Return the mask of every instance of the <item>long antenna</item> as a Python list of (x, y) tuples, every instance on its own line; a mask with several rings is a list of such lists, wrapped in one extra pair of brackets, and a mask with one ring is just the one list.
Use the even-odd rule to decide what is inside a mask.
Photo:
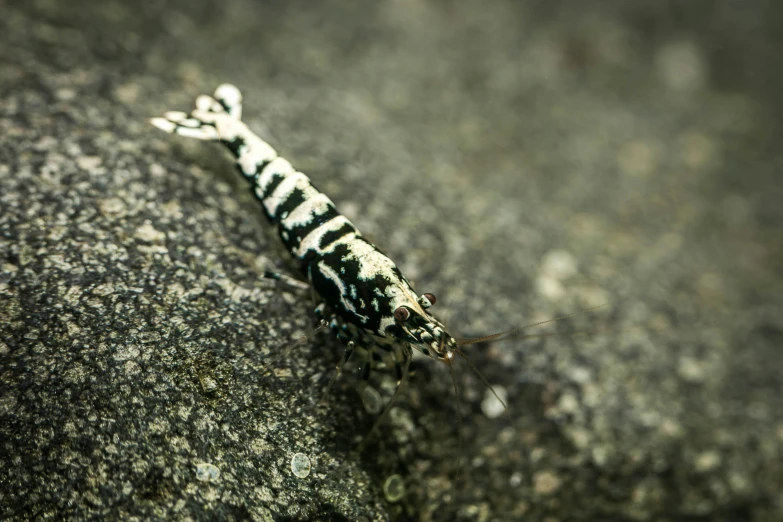
[(287, 360), (292, 352), (295, 348), (304, 344), (310, 339), (311, 339), (316, 335), (327, 328), (328, 324), (326, 321), (321, 321), (317, 327), (315, 327), (309, 335), (304, 335), (294, 341), (280, 354), (267, 362), (266, 366), (271, 366), (283, 360)]
[(499, 402), (503, 405), (505, 413), (509, 416), (507, 404), (500, 398), (484, 375), (477, 369), (469, 359), (466, 354), (458, 348), (454, 348), (454, 352), (458, 354), (461, 358), (465, 360), (470, 367), (482, 381), (487, 389), (491, 391), (491, 392)]
[(534, 327), (554, 322), (584, 313), (590, 313), (600, 308), (607, 306), (610, 303), (603, 303), (603, 304), (564, 315), (551, 319), (530, 324), (518, 327), (492, 334), (476, 338), (461, 339), (457, 340), (457, 345), (460, 346), (468, 345), (497, 339), (501, 337), (508, 336), (521, 331)]
[(459, 448), (460, 462), (462, 462), (464, 455), (464, 444), (461, 430), (463, 417), (462, 412), (460, 394), (452, 363), (450, 358), (446, 358), (446, 363), (448, 366), (454, 389), (455, 396), (457, 403), (457, 407), (458, 419), (457, 428), (459, 444)]

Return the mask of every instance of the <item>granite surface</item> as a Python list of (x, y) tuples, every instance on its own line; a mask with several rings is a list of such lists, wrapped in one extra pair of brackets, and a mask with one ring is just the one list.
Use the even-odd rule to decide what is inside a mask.
[[(732, 520), (783, 520), (783, 183), (783, 71), (780, 67), (783, 3), (769, 1), (499, 2), (483, 3), (401, 0), (376, 2), (112, 1), (0, 0), (0, 425), (0, 519), (5, 520)], [(159, 133), (146, 120), (167, 110), (187, 110), (196, 96), (223, 82), (234, 82), (245, 94), (245, 121), (315, 182), (362, 231), (393, 258), (420, 290), (436, 293), (441, 315), (458, 336), (475, 336), (609, 302), (609, 307), (530, 330), (559, 334), (467, 346), (471, 361), (510, 404), (507, 417), (470, 368), (458, 366), (459, 410), (447, 367), (417, 359), (412, 380), (377, 436), (356, 453), (395, 384), (381, 373), (363, 403), (350, 370), (320, 402), (341, 352), (338, 343), (323, 334), (279, 356), (314, 325), (310, 293), (259, 277), (267, 268), (292, 273), (283, 248), (221, 148)]]

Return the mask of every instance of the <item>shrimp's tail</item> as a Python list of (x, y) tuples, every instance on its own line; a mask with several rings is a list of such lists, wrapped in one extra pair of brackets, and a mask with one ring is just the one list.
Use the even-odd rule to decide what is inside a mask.
[(241, 120), (242, 110), (242, 96), (238, 88), (230, 84), (222, 84), (215, 91), (213, 96), (202, 95), (197, 98), (195, 104), (195, 109), (189, 114), (179, 111), (167, 111), (163, 116), (150, 119), (151, 124), (167, 133), (173, 133), (201, 140), (214, 141), (225, 139), (226, 131), (234, 131)]

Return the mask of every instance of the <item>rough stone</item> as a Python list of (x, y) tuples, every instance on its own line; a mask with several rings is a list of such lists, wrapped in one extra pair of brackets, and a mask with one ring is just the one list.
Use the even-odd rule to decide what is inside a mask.
[[(783, 81), (780, 1), (659, 2), (431, 2), (416, 0), (377, 2), (275, 2), (180, 0), (162, 2), (0, 1), (0, 497), (1, 520), (779, 520), (783, 519), (783, 250), (782, 161)], [(243, 89), (246, 122), (306, 174), (425, 291), (438, 295), (436, 308), (459, 336), (475, 336), (609, 302), (608, 307), (529, 330), (532, 337), (464, 347), (487, 381), (506, 389), (511, 415), (489, 418), (482, 413), (485, 385), (469, 368), (456, 368), (462, 423), (447, 367), (421, 359), (397, 406), (361, 456), (355, 450), (374, 422), (347, 374), (320, 403), (341, 349), (323, 334), (278, 358), (313, 322), (310, 293), (261, 279), (263, 269), (291, 270), (282, 246), (220, 147), (165, 135), (150, 127), (147, 117), (189, 108), (197, 95), (229, 81)], [(384, 498), (384, 482), (399, 474), (406, 494), (393, 504)], [(371, 384), (384, 402), (393, 392), (392, 377), (378, 373)], [(298, 479), (290, 466), (297, 453), (311, 461), (310, 474)]]

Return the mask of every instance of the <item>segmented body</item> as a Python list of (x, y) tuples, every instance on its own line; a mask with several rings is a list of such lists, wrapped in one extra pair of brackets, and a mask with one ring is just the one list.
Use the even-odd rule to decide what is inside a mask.
[(427, 310), (436, 300), (431, 294), (418, 295), (391, 259), (365, 238), (347, 218), (340, 214), (331, 200), (315, 188), (307, 176), (299, 172), (267, 143), (252, 132), (241, 120), (241, 95), (233, 85), (224, 84), (217, 88), (213, 97), (201, 96), (196, 100), (196, 109), (190, 113), (171, 112), (150, 121), (157, 127), (167, 132), (204, 140), (220, 141), (235, 155), (237, 168), (252, 185), (252, 191), (262, 205), (269, 220), (276, 225), (280, 237), (321, 300), (315, 311), (319, 318), (326, 321), (330, 329), (346, 346), (345, 360), (357, 349), (365, 358), (363, 377), (369, 378), (372, 356), (397, 369), (398, 378), (403, 379), (414, 348), (430, 357), (449, 363), (458, 343)]

